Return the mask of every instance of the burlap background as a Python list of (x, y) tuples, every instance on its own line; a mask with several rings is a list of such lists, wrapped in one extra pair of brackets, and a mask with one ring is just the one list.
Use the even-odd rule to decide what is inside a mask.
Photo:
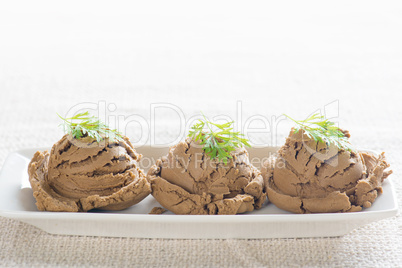
[[(50, 235), (31, 226), (0, 217), (0, 264), (4, 266), (55, 266), (124, 266), (128, 265), (149, 266), (220, 266), (228, 267), (239, 266), (349, 266), (400, 266), (402, 259), (402, 220), (399, 216), (362, 227), (343, 237), (335, 238), (300, 239), (230, 240), (173, 240), (83, 237)], [(59, 121), (54, 111), (62, 112), (82, 100), (98, 101), (88, 93), (73, 91), (53, 92), (49, 89), (33, 92), (8, 89), (1, 100), (0, 129), (0, 166), (9, 152), (23, 148), (49, 146), (60, 137), (61, 131), (57, 126)], [(395, 182), (400, 207), (402, 203), (401, 162), (401, 149), (400, 126), (402, 110), (399, 104), (400, 94), (395, 91), (379, 95), (377, 89), (360, 93), (340, 91), (340, 124), (351, 130), (353, 143), (360, 147), (385, 151), (395, 173), (391, 177)], [(269, 105), (254, 107), (255, 113), (279, 115), (281, 110), (291, 114), (305, 114), (324, 105), (318, 105), (334, 99), (324, 97), (308, 103), (307, 98), (302, 99), (306, 105), (286, 105), (286, 95), (292, 92), (274, 93), (275, 101), (268, 101)], [(148, 94), (134, 88), (130, 90), (115, 88), (116, 92), (129, 96), (134, 100), (116, 100), (117, 110), (146, 115), (148, 103), (143, 104), (138, 108), (134, 108), (136, 102), (149, 98)], [(289, 129), (284, 125), (278, 129), (278, 140), (282, 142)], [(190, 114), (199, 112), (180, 101), (177, 104)], [(165, 135), (166, 129), (161, 127), (156, 129), (158, 135)], [(224, 102), (230, 112), (236, 103)], [(207, 107), (203, 110), (212, 115), (214, 110)], [(108, 99), (109, 95), (98, 94), (100, 99)], [(169, 94), (154, 90), (155, 95)], [(251, 103), (243, 100), (243, 107)], [(110, 94), (111, 102), (115, 98)]]

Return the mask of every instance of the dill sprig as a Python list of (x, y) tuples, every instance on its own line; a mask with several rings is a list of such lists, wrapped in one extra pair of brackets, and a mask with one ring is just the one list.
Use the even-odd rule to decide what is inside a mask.
[(242, 137), (245, 135), (238, 132), (232, 131), (234, 127), (231, 127), (234, 122), (229, 122), (222, 124), (213, 123), (207, 120), (207, 119), (203, 114), (204, 120), (199, 120), (196, 124), (192, 126), (188, 136), (189, 137), (196, 141), (200, 141), (200, 143), (203, 147), (204, 152), (212, 159), (217, 158), (225, 164), (227, 164), (228, 159), (232, 159), (231, 152), (243, 145), (250, 147), (247, 139)]
[(90, 115), (88, 111), (87, 112), (79, 113), (72, 117), (68, 118), (64, 118), (58, 114), (58, 115), (64, 122), (59, 126), (63, 126), (64, 132), (72, 136), (77, 139), (84, 137), (91, 137), (98, 142), (102, 141), (105, 138), (109, 138), (110, 141), (120, 140), (122, 138), (122, 134), (115, 129), (110, 129), (106, 124), (102, 122), (96, 117)]
[(335, 123), (330, 121), (323, 116), (322, 117), (319, 113), (315, 113), (307, 119), (298, 121), (286, 115), (285, 116), (295, 122), (297, 125), (295, 128), (295, 133), (297, 133), (302, 129), (307, 136), (315, 141), (325, 143), (328, 145), (333, 144), (339, 148), (345, 150), (349, 151), (353, 151), (352, 147), (344, 133), (335, 125)]

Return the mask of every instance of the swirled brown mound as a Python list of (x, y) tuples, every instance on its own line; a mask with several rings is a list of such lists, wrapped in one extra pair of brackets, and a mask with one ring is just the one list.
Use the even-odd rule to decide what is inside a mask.
[(243, 148), (239, 148), (232, 152), (233, 159), (228, 159), (227, 164), (220, 162), (216, 159), (212, 160), (209, 156), (205, 154), (201, 146), (190, 139), (189, 139), (170, 148), (168, 155), (158, 160), (156, 164), (148, 172), (147, 177), (151, 184), (152, 188), (152, 194), (161, 205), (176, 214), (233, 214), (242, 213), (260, 208), (266, 197), (263, 191), (263, 180), (259, 171), (249, 163), (249, 159), (247, 151)]
[[(278, 207), (285, 210), (296, 213), (314, 213), (359, 211), (364, 207), (370, 207), (379, 193), (382, 193), (382, 183), (393, 171), (385, 171), (390, 166), (386, 161), (383, 153), (379, 156), (369, 153), (340, 150), (334, 144), (328, 147), (325, 143), (313, 141), (302, 130), (295, 134), (292, 130), (283, 147), (281, 147), (276, 158), (271, 158), (263, 165), (262, 172), (268, 199)], [(345, 136), (349, 138), (349, 133), (344, 131)]]
[(66, 135), (52, 147), (51, 152), (36, 152), (28, 167), (29, 178), (38, 209), (44, 211), (60, 211), (73, 212), (86, 211), (96, 208), (107, 210), (121, 210), (138, 203), (150, 193), (150, 186), (143, 171), (137, 167), (141, 155), (137, 154), (129, 140), (125, 136), (121, 141), (109, 142), (107, 138), (99, 143), (88, 137), (78, 140)]

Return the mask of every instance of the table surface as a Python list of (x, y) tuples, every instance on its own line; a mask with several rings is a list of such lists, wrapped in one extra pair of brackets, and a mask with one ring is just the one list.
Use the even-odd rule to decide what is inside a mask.
[[(145, 128), (147, 135), (141, 136), (139, 115), (147, 123), (155, 122), (155, 143), (170, 144), (178, 137), (178, 119), (181, 112), (187, 120), (203, 111), (208, 116), (228, 116), (248, 127), (262, 126), (254, 116), (267, 119), (271, 132), (251, 134), (254, 144), (281, 145), (288, 134), (291, 124), (277, 119), (284, 113), (301, 119), (317, 110), (326, 111), (340, 126), (350, 131), (352, 143), (357, 147), (385, 152), (394, 172), (393, 177), (400, 208), (402, 204), (402, 155), (402, 104), (402, 37), (399, 33), (402, 25), (402, 6), (396, 2), (376, 3), (368, 1), (343, 2), (337, 6), (315, 2), (265, 4), (261, 2), (221, 4), (194, 6), (187, 3), (130, 4), (112, 5), (101, 2), (86, 4), (73, 2), (68, 5), (52, 2), (27, 2), (3, 5), (0, 9), (0, 168), (10, 152), (23, 148), (49, 147), (61, 137), (62, 133), (56, 113), (63, 114), (78, 105), (111, 104), (115, 109), (108, 115), (121, 116), (137, 115), (126, 129), (127, 136), (138, 143), (149, 136), (150, 130)], [(18, 221), (0, 218), (0, 266), (160, 266), (310, 266), (392, 266), (402, 266), (402, 217), (398, 216), (358, 228), (346, 236), (335, 238), (239, 240), (176, 240), (86, 237), (52, 235)]]

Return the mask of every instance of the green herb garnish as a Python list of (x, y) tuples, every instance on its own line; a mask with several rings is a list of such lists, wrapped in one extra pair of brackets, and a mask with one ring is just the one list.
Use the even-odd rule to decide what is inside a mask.
[(58, 115), (64, 122), (59, 125), (63, 126), (64, 132), (73, 136), (74, 138), (79, 139), (83, 137), (91, 137), (95, 139), (99, 142), (108, 137), (110, 141), (120, 140), (122, 138), (122, 134), (115, 129), (110, 129), (107, 125), (102, 122), (96, 117), (89, 114), (89, 112), (82, 112), (84, 113), (79, 113), (72, 117), (68, 118), (64, 118), (58, 114)]
[[(200, 144), (205, 146), (203, 148), (205, 153), (212, 159), (217, 158), (225, 164), (227, 164), (228, 159), (232, 159), (231, 152), (243, 145), (250, 147), (247, 139), (243, 138), (244, 135), (239, 132), (234, 132), (232, 127), (233, 121), (228, 123), (220, 124), (213, 123), (207, 120), (207, 119), (203, 114), (204, 120), (199, 119), (199, 122), (192, 126), (188, 136), (196, 141), (200, 141)], [(204, 128), (208, 128), (205, 131)]]
[(302, 129), (307, 136), (315, 141), (325, 143), (328, 145), (333, 144), (339, 148), (349, 151), (353, 151), (353, 149), (344, 133), (335, 125), (335, 123), (330, 121), (323, 116), (322, 117), (319, 113), (315, 113), (307, 119), (298, 121), (284, 114), (288, 118), (295, 122), (297, 125), (295, 128), (295, 133), (297, 133)]

